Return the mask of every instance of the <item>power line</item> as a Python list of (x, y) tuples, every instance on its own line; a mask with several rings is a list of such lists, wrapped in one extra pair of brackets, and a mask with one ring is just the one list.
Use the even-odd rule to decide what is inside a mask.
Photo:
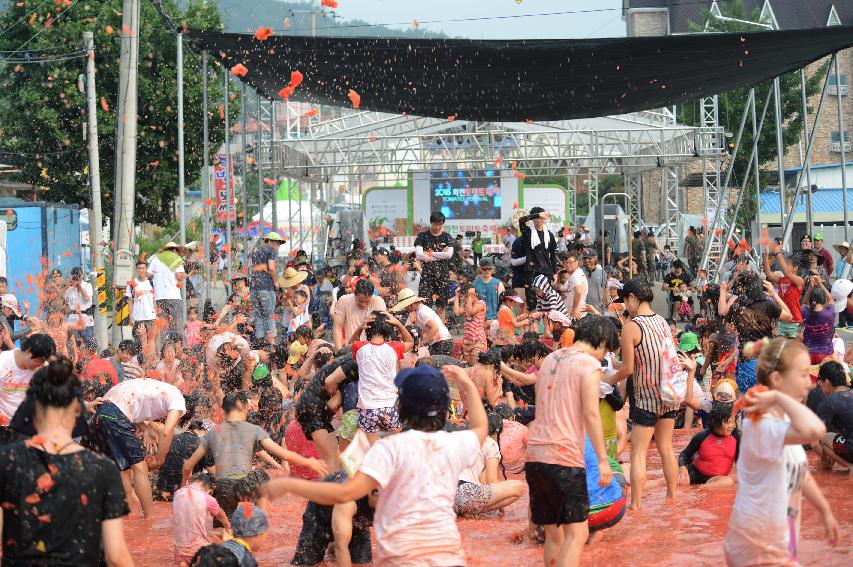
[[(623, 7), (612, 7), (610, 8), (595, 8), (579, 10), (573, 10), (520, 14), (501, 15), (433, 20), (418, 20), (418, 25), (450, 23), (462, 23), (484, 21), (496, 21), (527, 18), (590, 14), (623, 11)], [(316, 31), (327, 30), (333, 30), (398, 26), (398, 25), (411, 26), (412, 20), (404, 22), (374, 23), (348, 24), (336, 26), (317, 27)], [(695, 5), (706, 6), (710, 5), (710, 0), (690, 0), (682, 2), (670, 2), (668, 6), (686, 6)], [(292, 27), (288, 29), (274, 29), (277, 32), (311, 31), (306, 27)]]
[[(11, 55), (14, 55), (21, 51), (27, 45), (35, 39), (49, 27), (44, 26), (37, 32), (14, 51), (13, 51)], [(54, 24), (58, 23), (65, 15), (73, 11), (77, 4), (79, 0), (74, 0), (71, 6), (56, 17), (53, 21)]]
[(30, 12), (19, 19), (13, 23), (8, 27), (0, 32), (0, 38), (20, 23), (28, 18), (38, 11), (42, 7), (47, 4), (48, 4), (53, 0), (46, 0)]

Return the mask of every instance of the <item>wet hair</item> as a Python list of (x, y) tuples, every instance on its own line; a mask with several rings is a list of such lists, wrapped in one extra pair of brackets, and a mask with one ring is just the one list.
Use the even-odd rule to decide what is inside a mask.
[(72, 362), (64, 356), (58, 356), (50, 359), (46, 365), (35, 372), (29, 384), (29, 389), (35, 400), (44, 406), (60, 408), (66, 408), (74, 401), (82, 398), (82, 388), (79, 380), (73, 372)]
[(443, 430), (447, 421), (446, 412), (440, 413), (435, 416), (425, 416), (409, 413), (403, 405), (398, 402), (398, 411), (403, 430), (416, 430), (426, 432), (433, 432)]
[(314, 359), (314, 363), (316, 368), (321, 368), (327, 364), (332, 358), (332, 352), (328, 349), (324, 349), (320, 348), (315, 354)]
[(136, 341), (135, 343), (133, 340), (126, 339), (121, 341), (118, 346), (118, 351), (126, 352), (132, 355), (136, 355), (138, 353)]
[(715, 400), (712, 403), (711, 410), (709, 416), (709, 421), (710, 429), (714, 431), (722, 426), (726, 420), (727, 420), (731, 417), (734, 403), (728, 403)]
[(305, 324), (294, 330), (293, 335), (294, 339), (301, 337), (310, 340), (313, 338), (313, 331), (309, 325)]
[(765, 386), (771, 387), (770, 376), (772, 372), (776, 371), (783, 373), (788, 370), (794, 357), (801, 352), (808, 352), (806, 347), (799, 339), (792, 339), (785, 337), (777, 337), (762, 347), (761, 352), (758, 358), (756, 372), (757, 382)]
[(665, 321), (668, 326), (677, 326), (675, 319), (671, 318), (666, 318)]
[(136, 268), (137, 267), (141, 265), (147, 266), (148, 264), (145, 260), (139, 259), (135, 264)]
[[(194, 421), (196, 409), (202, 402), (202, 395), (198, 389), (194, 389), (184, 396), (186, 411), (180, 418), (179, 425), (185, 425)], [(199, 421), (199, 428), (201, 428), (201, 424)]]
[(575, 342), (584, 342), (590, 345), (594, 348), (598, 348), (602, 346), (608, 351), (615, 351), (620, 345), (620, 338), (615, 326), (610, 317), (600, 316), (588, 315), (576, 323), (574, 328), (575, 332)]
[(446, 219), (445, 215), (439, 211), (435, 211), (430, 214), (429, 219), (430, 223), (445, 223)]
[(503, 428), (503, 420), (502, 416), (495, 412), (487, 412), (488, 428), (488, 435), (496, 435), (496, 440), (499, 450), (498, 455), (499, 461), (499, 465), (502, 471), (504, 478), (507, 478), (506, 471), (503, 461), (502, 455), (500, 451), (500, 438)]
[(819, 381), (824, 380), (829, 382), (834, 387), (847, 386), (847, 377), (843, 367), (839, 362), (832, 360), (828, 360), (821, 365), (819, 369), (818, 378)]
[(494, 412), (499, 415), (506, 420), (512, 420), (514, 416), (514, 412), (508, 403), (503, 402), (498, 404), (494, 408)]
[(302, 289), (298, 289), (294, 291), (294, 295), (297, 296), (303, 297), (304, 299), (308, 299), (308, 294), (303, 290)]
[(212, 544), (200, 548), (191, 559), (188, 567), (240, 567), (236, 555), (222, 545)]
[(207, 489), (211, 488), (213, 484), (213, 476), (209, 473), (204, 471), (192, 475), (188, 480), (189, 483), (200, 483)]
[(499, 348), (502, 362), (508, 363), (512, 357), (517, 356), (519, 345), (506, 345)]
[(654, 298), (654, 293), (650, 285), (640, 278), (632, 278), (625, 283), (622, 290), (622, 296), (626, 298), (629, 294), (633, 294), (641, 303), (646, 302), (651, 303)]
[(825, 305), (828, 300), (826, 293), (821, 287), (816, 287), (812, 288), (808, 298), (809, 308), (812, 312), (816, 305)]
[(527, 331), (523, 333), (522, 337), (522, 341), (523, 343), (533, 341), (538, 341), (539, 339), (539, 334), (535, 332), (531, 331)]
[(354, 289), (354, 295), (364, 295), (373, 296), (375, 289), (374, 284), (368, 279), (361, 279), (356, 282)]
[(40, 333), (31, 335), (25, 338), (21, 342), (21, 351), (29, 353), (32, 358), (37, 359), (48, 359), (56, 353), (56, 346), (54, 341), (49, 335)]
[(495, 367), (498, 370), (500, 370), (501, 358), (500, 353), (500, 349), (494, 348), (487, 351), (479, 353), (477, 362), (482, 365)]
[(238, 401), (244, 405), (248, 404), (248, 399), (246, 393), (241, 391), (234, 392), (232, 391), (225, 395), (222, 402), (222, 409), (226, 414), (236, 409)]
[(418, 359), (415, 364), (415, 367), (424, 366), (429, 366), (434, 368), (438, 368), (438, 363), (430, 356), (425, 356)]
[(516, 356), (532, 362), (534, 360), (538, 357), (543, 358), (549, 355), (551, 352), (545, 344), (538, 341), (527, 341), (518, 346), (516, 352)]
[(374, 311), (375, 320), (367, 324), (365, 331), (365, 335), (369, 341), (369, 339), (374, 336), (380, 336), (387, 341), (389, 339), (394, 335), (395, 327), (389, 323), (388, 319), (384, 314)]
[(168, 341), (164, 342), (160, 350), (160, 356), (162, 359), (165, 355), (165, 352), (167, 348), (171, 347), (176, 350), (175, 351), (177, 355), (177, 352), (176, 343), (173, 341)]

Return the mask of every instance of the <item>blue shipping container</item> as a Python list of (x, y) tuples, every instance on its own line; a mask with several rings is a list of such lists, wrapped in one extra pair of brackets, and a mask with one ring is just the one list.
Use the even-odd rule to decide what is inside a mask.
[(0, 198), (0, 220), (7, 221), (7, 263), (6, 268), (9, 292), (14, 293), (20, 302), (30, 301), (30, 315), (39, 314), (39, 296), (42, 291), (35, 282), (45, 269), (60, 268), (64, 277), (68, 277), (71, 268), (81, 266), (81, 249), (79, 207), (74, 204), (23, 201), (15, 198)]

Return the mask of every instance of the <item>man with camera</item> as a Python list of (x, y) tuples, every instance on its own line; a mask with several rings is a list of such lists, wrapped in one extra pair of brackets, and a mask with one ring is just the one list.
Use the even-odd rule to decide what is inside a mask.
[(78, 329), (75, 333), (79, 339), (94, 340), (94, 318), (93, 285), (83, 279), (83, 270), (79, 267), (74, 267), (71, 271), (69, 279), (66, 283), (65, 297), (69, 311), (66, 322), (72, 325), (76, 325)]

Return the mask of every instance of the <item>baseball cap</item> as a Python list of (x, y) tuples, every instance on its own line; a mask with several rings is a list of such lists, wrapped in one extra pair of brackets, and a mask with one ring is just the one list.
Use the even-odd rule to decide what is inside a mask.
[(596, 250), (593, 248), (584, 248), (583, 252), (582, 253), (582, 257), (583, 259), (590, 258), (597, 258), (598, 255)]
[(5, 294), (0, 297), (0, 303), (4, 307), (11, 309), (19, 318), (21, 315), (21, 310), (17, 298), (12, 294)]
[(240, 502), (238, 505), (231, 518), (232, 533), (236, 537), (251, 537), (263, 534), (269, 529), (268, 519), (264, 511), (254, 503), (248, 502)]
[(447, 411), (450, 403), (449, 388), (446, 380), (439, 370), (433, 367), (425, 365), (402, 370), (395, 379), (395, 384), (399, 391), (399, 402), (401, 407), (413, 414), (424, 417), (432, 417), (440, 415)]
[(377, 247), (372, 250), (372, 255), (378, 255), (376, 254), (382, 255), (389, 256), (389, 250), (383, 247)]
[(847, 306), (847, 300), (853, 291), (853, 281), (845, 279), (839, 279), (832, 285), (831, 292), (836, 314), (845, 310)]
[(820, 232), (815, 232), (812, 239), (816, 241), (819, 240), (823, 241), (824, 239), (824, 237), (822, 233)]
[(517, 294), (510, 290), (506, 290), (501, 294), (500, 298), (500, 302), (502, 303), (508, 300), (511, 300), (517, 303), (523, 303), (523, 301)]

